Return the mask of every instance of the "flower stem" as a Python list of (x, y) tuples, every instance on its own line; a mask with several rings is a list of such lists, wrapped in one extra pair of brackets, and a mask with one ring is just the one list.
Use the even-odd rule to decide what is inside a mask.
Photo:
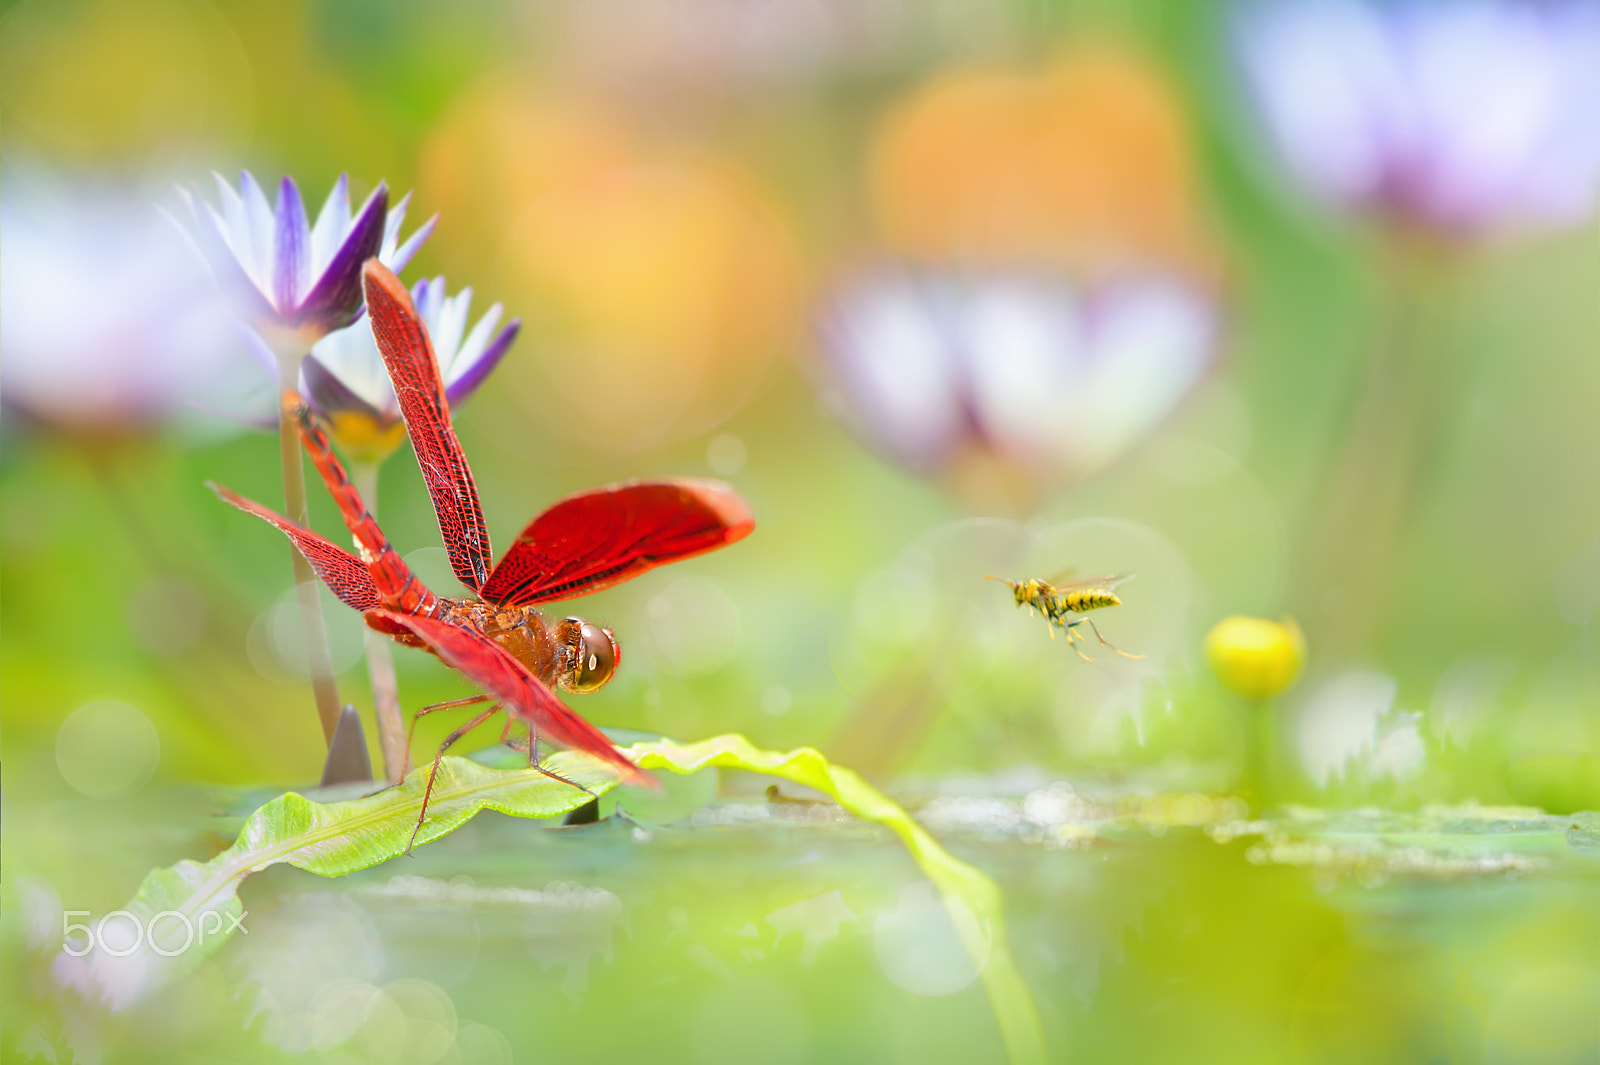
[(1253, 816), (1262, 817), (1275, 797), (1272, 779), (1279, 754), (1276, 710), (1272, 701), (1265, 699), (1248, 699), (1244, 708), (1244, 726), (1245, 756), (1239, 790), (1250, 804)]
[[(365, 633), (365, 647), (374, 702), (374, 715), (378, 729), (386, 779), (392, 786), (401, 783), (410, 766), (408, 740), (400, 704), (389, 637), (368, 628)], [(376, 513), (379, 463), (367, 461), (350, 461), (351, 478), (369, 513)]]
[(1334, 457), (1325, 472), (1303, 539), (1296, 615), (1312, 619), (1323, 633), (1318, 653), (1324, 668), (1337, 668), (1364, 657), (1383, 618), (1420, 493), (1425, 485), (1437, 440), (1439, 418), (1449, 391), (1449, 371), (1439, 364), (1437, 339), (1427, 334), (1438, 286), (1430, 262), (1403, 246), (1391, 252), (1380, 338), (1367, 360)]
[[(310, 565), (298, 551), (291, 548), (293, 570), (310, 675), (325, 742), (330, 744), (341, 712), (316, 577)], [(309, 523), (301, 444), (296, 427), (285, 406), (280, 402), (280, 452), (287, 517), (303, 526)], [(298, 361), (279, 356), (279, 396), (293, 390), (296, 384)]]

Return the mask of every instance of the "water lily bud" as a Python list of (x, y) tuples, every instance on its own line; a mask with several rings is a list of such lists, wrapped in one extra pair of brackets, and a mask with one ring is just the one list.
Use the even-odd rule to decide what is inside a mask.
[(1222, 620), (1212, 628), (1205, 641), (1207, 655), (1216, 674), (1225, 686), (1247, 697), (1260, 699), (1274, 695), (1288, 687), (1295, 679), (1303, 663), (1305, 651), (1304, 638), (1298, 625), (1289, 617), (1280, 622), (1241, 615), (1233, 615)]

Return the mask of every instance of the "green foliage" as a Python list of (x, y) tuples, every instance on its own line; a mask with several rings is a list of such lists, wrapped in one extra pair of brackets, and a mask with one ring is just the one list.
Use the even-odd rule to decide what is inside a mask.
[[(93, 951), (77, 983), (119, 1007), (188, 971), (227, 939), (233, 927), (226, 917), (243, 914), (237, 890), (245, 876), (283, 862), (322, 876), (343, 876), (406, 852), (427, 785), (428, 767), (420, 767), (399, 786), (353, 801), (322, 804), (290, 792), (268, 801), (247, 818), (232, 846), (206, 863), (187, 861), (149, 873), (127, 910), (146, 928), (155, 914), (170, 910), (189, 919), (158, 924), (158, 937), (124, 958)], [(708, 768), (731, 768), (773, 775), (820, 791), (854, 814), (892, 829), (941, 894), (961, 941), (978, 966), (1012, 1062), (1043, 1062), (1044, 1043), (1033, 1001), (1009, 951), (999, 888), (986, 874), (952, 856), (898, 806), (851, 771), (831, 764), (813, 748), (778, 753), (759, 749), (740, 735), (726, 735), (687, 745), (664, 741), (636, 744), (625, 752), (642, 766), (689, 775)], [(515, 816), (541, 818), (565, 814), (617, 785), (616, 779), (601, 762), (577, 752), (561, 752), (546, 760), (547, 768), (589, 789), (587, 793), (533, 769), (501, 770), (455, 756), (442, 759), (416, 843), (427, 843), (451, 832), (484, 808)], [(181, 938), (190, 928), (210, 931), (189, 946)]]
[(1044, 1061), (1044, 1044), (1032, 998), (1011, 956), (1005, 932), (1000, 891), (994, 881), (975, 868), (953, 857), (902, 809), (850, 770), (830, 763), (812, 747), (783, 753), (760, 750), (740, 735), (729, 734), (686, 746), (665, 742), (637, 745), (627, 752), (643, 766), (688, 773), (707, 767), (737, 768), (779, 776), (823, 792), (858, 817), (885, 825), (900, 837), (922, 869), (939, 890), (964, 944), (981, 969), (986, 991), (1013, 1061)]

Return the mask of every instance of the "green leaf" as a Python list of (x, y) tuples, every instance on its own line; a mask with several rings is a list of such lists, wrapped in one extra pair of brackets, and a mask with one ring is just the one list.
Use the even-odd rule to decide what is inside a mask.
[[(54, 963), (58, 980), (119, 1010), (188, 971), (227, 940), (235, 929), (232, 917), (245, 917), (236, 889), (246, 875), (284, 862), (324, 876), (338, 876), (375, 865), (405, 852), (416, 824), (428, 778), (428, 767), (419, 767), (399, 786), (351, 801), (319, 804), (291, 791), (268, 801), (246, 819), (233, 846), (205, 863), (186, 861), (150, 873), (126, 908), (132, 919), (119, 917), (109, 923), (111, 935), (127, 934), (107, 951), (97, 936), (95, 948), (79, 958), (63, 952)], [(523, 817), (552, 817), (589, 802), (591, 795), (534, 769), (496, 770), (462, 758), (442, 758), (428, 805), (428, 818), (416, 835), (417, 845), (442, 837), (485, 808)], [(616, 778), (602, 762), (577, 752), (562, 752), (543, 760), (547, 768), (600, 794), (616, 785)], [(126, 954), (134, 929), (149, 929), (152, 916), (169, 911), (174, 914), (156, 923), (154, 935)]]
[(1033, 999), (1012, 958), (1005, 930), (1002, 897), (997, 884), (978, 869), (952, 856), (901, 808), (849, 769), (831, 764), (816, 749), (804, 748), (784, 753), (759, 750), (741, 735), (728, 734), (689, 745), (661, 742), (637, 744), (623, 752), (644, 768), (690, 773), (706, 767), (737, 768), (781, 777), (823, 792), (856, 816), (885, 825), (899, 836), (921, 868), (938, 889), (967, 950), (977, 965), (1011, 1061), (1022, 1063), (1045, 1061), (1044, 1041)]
[[(189, 861), (150, 873), (127, 909), (146, 928), (151, 915), (172, 911), (157, 927), (158, 936), (121, 958), (97, 949), (78, 959), (64, 954), (57, 960), (58, 977), (118, 1009), (187, 971), (230, 936), (233, 918), (245, 917), (236, 892), (245, 875), (284, 862), (323, 876), (341, 876), (404, 853), (416, 824), (429, 771), (424, 767), (412, 772), (401, 785), (354, 801), (320, 804), (291, 792), (275, 797), (247, 817), (234, 845), (206, 863)], [(825, 793), (856, 816), (884, 825), (897, 834), (940, 893), (963, 944), (977, 965), (1012, 1062), (1031, 1063), (1045, 1060), (1043, 1039), (1032, 997), (1010, 954), (999, 887), (982, 872), (950, 855), (903, 810), (850, 770), (831, 764), (813, 748), (777, 753), (757, 748), (742, 736), (731, 734), (688, 745), (656, 740), (623, 749), (640, 766), (686, 774), (712, 767), (746, 770), (780, 777)], [(591, 795), (533, 769), (499, 770), (462, 758), (442, 759), (417, 845), (442, 837), (485, 808), (521, 817), (555, 817), (588, 802)], [(545, 767), (599, 795), (615, 786), (618, 780), (603, 763), (579, 752), (561, 752), (545, 760)], [(185, 946), (186, 927), (207, 932)]]

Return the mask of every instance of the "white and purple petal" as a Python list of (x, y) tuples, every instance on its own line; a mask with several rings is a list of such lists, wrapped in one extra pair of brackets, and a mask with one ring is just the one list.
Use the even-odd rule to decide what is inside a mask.
[(280, 313), (295, 317), (301, 299), (308, 289), (312, 270), (310, 228), (298, 187), (287, 175), (281, 180), (276, 211), (274, 301)]
[(242, 233), (254, 259), (253, 275), (264, 292), (271, 295), (274, 280), (275, 222), (273, 212), (262, 189), (248, 171), (241, 171), (240, 205), (243, 215)]
[(296, 183), (286, 176), (280, 183), (276, 208), (269, 205), (260, 185), (245, 171), (236, 190), (217, 174), (219, 209), (200, 197), (182, 193), (194, 217), (194, 240), (239, 313), (282, 358), (298, 358), (320, 338), (357, 320), (362, 304), (360, 269), (366, 259), (379, 254), (397, 270), (432, 232), (432, 221), (396, 247), (405, 212), (403, 206), (389, 212), (387, 188), (381, 183), (351, 218), (347, 176), (340, 175), (312, 223)]
[(313, 227), (311, 241), (312, 259), (318, 272), (328, 263), (348, 232), (351, 221), (348, 191), (348, 174), (341, 173), (331, 190), (320, 211)]
[[(471, 298), (470, 288), (454, 297), (448, 295), (444, 277), (419, 280), (412, 288), (413, 301), (433, 343), (448, 401), (452, 406), (468, 397), (488, 376), (509, 349), (521, 325), (516, 320), (495, 334), (503, 308), (496, 303), (463, 339)], [(391, 421), (399, 417), (399, 408), (387, 372), (372, 336), (370, 324), (364, 316), (353, 325), (325, 336), (312, 350), (317, 360), (317, 371), (336, 378), (347, 391), (361, 401), (359, 408), (342, 405), (337, 392), (323, 387), (313, 403), (324, 415), (347, 409), (378, 412), (381, 420)]]
[(458, 357), (453, 367), (453, 377), (446, 382), (446, 399), (452, 408), (470, 396), (487, 378), (508, 351), (520, 330), (520, 319), (514, 319), (492, 339), (483, 344), (481, 350), (473, 348), (473, 340), (481, 331), (487, 338), (489, 331), (481, 327), (492, 318), (498, 319), (500, 305), (496, 304), (474, 330), (465, 350), (473, 354)]
[[(439, 361), (441, 375), (446, 378), (450, 377), (455, 361), (461, 352), (472, 295), (472, 291), (469, 286), (453, 297), (442, 298), (426, 319)], [(439, 278), (435, 289), (441, 294), (444, 290), (443, 279)]]
[(301, 392), (319, 413), (325, 416), (343, 413), (358, 413), (377, 425), (390, 424), (399, 418), (398, 406), (382, 407), (371, 402), (348, 385), (342, 377), (323, 364), (314, 352), (303, 359), (301, 365)]
[(218, 286), (229, 300), (242, 310), (246, 319), (254, 321), (270, 320), (276, 317), (276, 310), (267, 294), (249, 273), (235, 246), (230, 243), (227, 222), (207, 201), (180, 188), (180, 192), (190, 209), (195, 222), (192, 235)]
[(411, 193), (407, 193), (401, 200), (390, 209), (379, 253), (380, 260), (392, 271), (399, 273), (433, 232), (438, 218), (437, 213), (415, 231), (404, 243), (400, 243), (399, 236), (411, 199)]
[(360, 211), (341, 244), (294, 314), (291, 324), (303, 329), (310, 328), (324, 333), (350, 325), (359, 314), (362, 306), (361, 269), (363, 263), (377, 253), (381, 241), (387, 206), (387, 186), (380, 182)]
[[(318, 359), (320, 367), (339, 379), (348, 390), (362, 399), (365, 406), (398, 416), (399, 408), (386, 369), (372, 335), (370, 322), (364, 314), (356, 323), (344, 329), (332, 332), (317, 342), (310, 353)], [(318, 407), (324, 413), (333, 413), (330, 408)]]

